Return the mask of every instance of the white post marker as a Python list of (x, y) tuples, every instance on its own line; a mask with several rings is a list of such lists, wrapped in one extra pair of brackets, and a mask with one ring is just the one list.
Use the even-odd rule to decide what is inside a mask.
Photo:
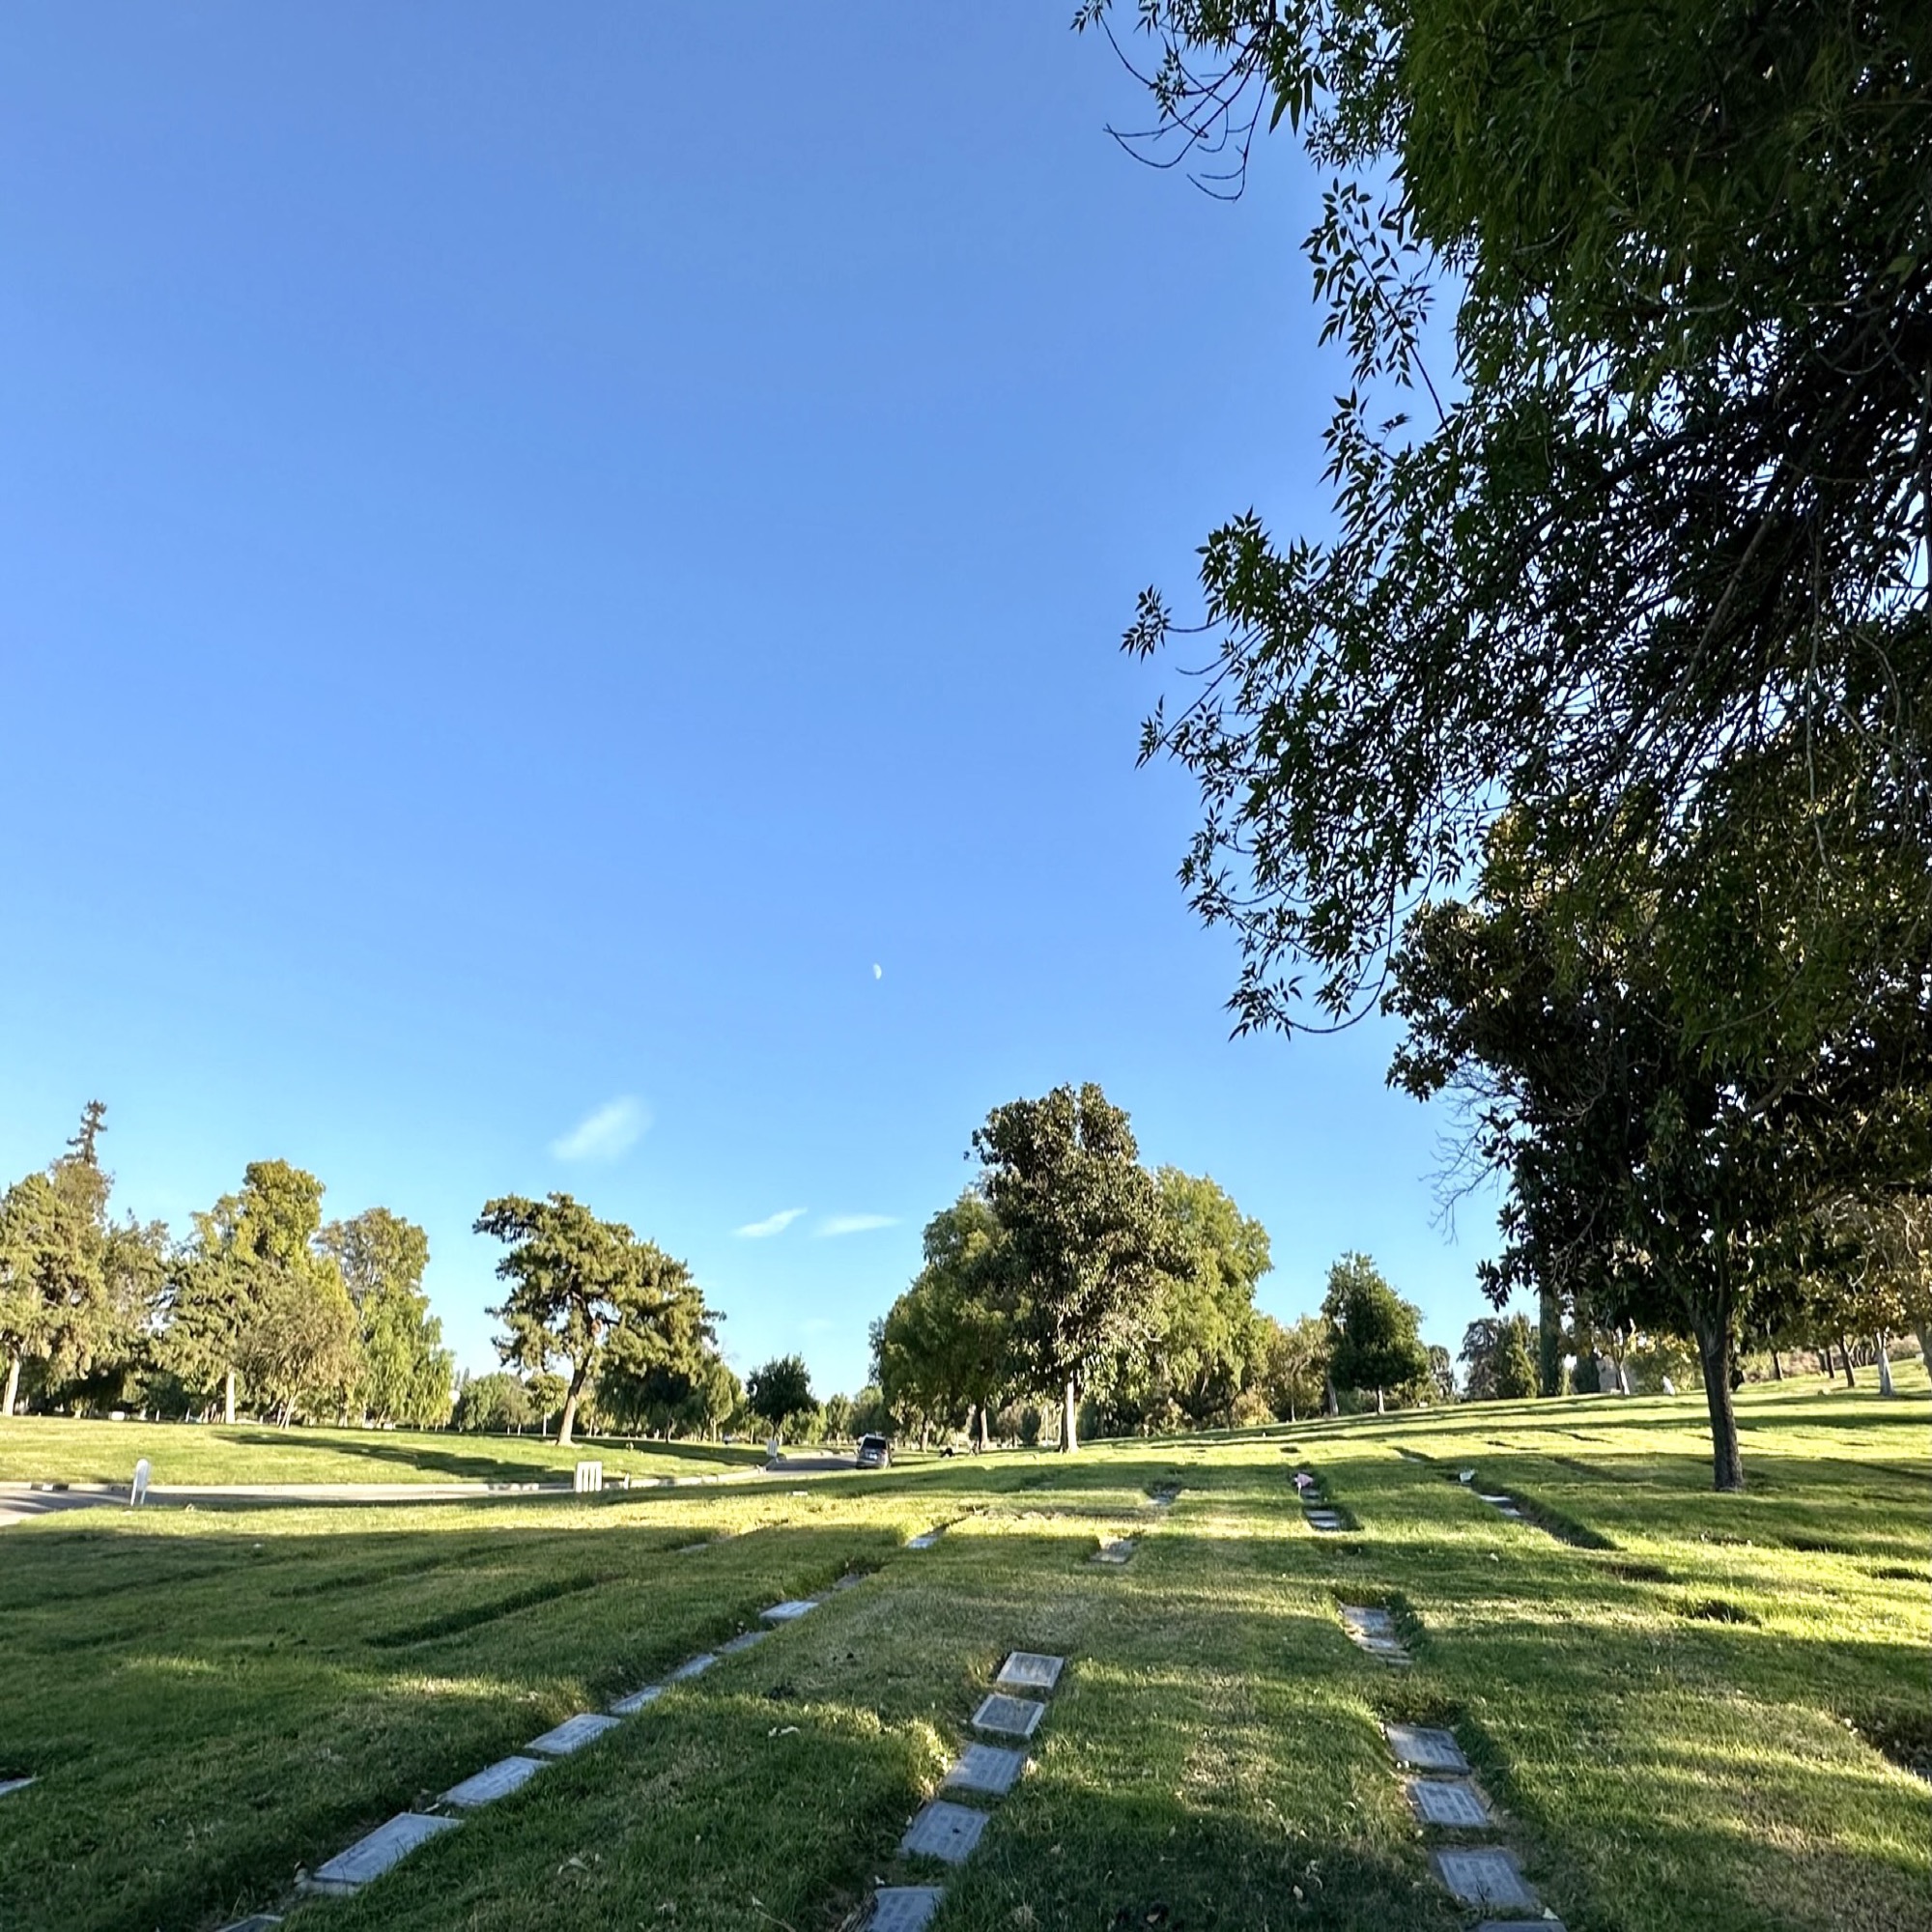
[(603, 1486), (603, 1465), (601, 1461), (582, 1461), (577, 1463), (575, 1475), (575, 1489), (577, 1492), (601, 1492)]
[(143, 1457), (137, 1461), (134, 1468), (130, 1490), (129, 1507), (137, 1507), (144, 1502), (151, 1477), (151, 1463), (148, 1458)]

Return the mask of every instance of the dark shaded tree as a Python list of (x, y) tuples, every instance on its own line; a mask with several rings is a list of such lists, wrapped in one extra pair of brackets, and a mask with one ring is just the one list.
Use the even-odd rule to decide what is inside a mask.
[(1482, 1318), (1466, 1326), (1458, 1357), (1463, 1365), (1463, 1393), (1469, 1401), (1521, 1400), (1537, 1394), (1537, 1366), (1533, 1355), (1530, 1325), (1524, 1316), (1517, 1315), (1501, 1319)]
[(815, 1412), (817, 1405), (811, 1389), (809, 1370), (802, 1357), (795, 1353), (769, 1360), (753, 1371), (745, 1380), (745, 1400), (752, 1412), (769, 1424), (781, 1441), (788, 1426)]

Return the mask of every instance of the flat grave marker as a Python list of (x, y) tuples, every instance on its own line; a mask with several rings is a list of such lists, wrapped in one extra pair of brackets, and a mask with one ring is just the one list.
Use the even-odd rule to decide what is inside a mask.
[(1484, 1798), (1471, 1781), (1465, 1778), (1411, 1778), (1406, 1780), (1406, 1795), (1419, 1820), (1424, 1824), (1465, 1830), (1492, 1830), (1494, 1819)]
[(348, 1896), (384, 1873), (427, 1840), (461, 1825), (458, 1819), (405, 1812), (394, 1817), (318, 1868), (305, 1882), (305, 1889), (327, 1896)]
[(922, 1550), (930, 1548), (936, 1545), (943, 1532), (936, 1529), (910, 1538), (905, 1547), (909, 1549)]
[(221, 1929), (221, 1932), (270, 1932), (270, 1928), (279, 1926), (283, 1921), (279, 1916), (267, 1913), (260, 1913), (251, 1915)]
[(1394, 1666), (1411, 1666), (1414, 1660), (1402, 1643), (1394, 1637), (1356, 1636), (1354, 1640), (1358, 1648), (1381, 1662)]
[(765, 1621), (775, 1624), (793, 1622), (818, 1607), (816, 1600), (787, 1600), (765, 1609), (760, 1614)]
[(939, 1799), (928, 1803), (914, 1819), (899, 1846), (900, 1855), (931, 1858), (949, 1863), (962, 1863), (972, 1855), (987, 1824), (989, 1813)]
[(1122, 1565), (1129, 1561), (1135, 1552), (1135, 1543), (1130, 1539), (1118, 1539), (1101, 1545), (1092, 1560), (1104, 1564)]
[(971, 1742), (943, 1779), (941, 1788), (999, 1797), (1006, 1795), (1024, 1773), (1028, 1757), (1024, 1750)]
[(618, 1725), (618, 1718), (602, 1714), (585, 1712), (577, 1714), (529, 1743), (527, 1749), (557, 1757), (571, 1754)]
[(1384, 1727), (1388, 1743), (1398, 1762), (1410, 1769), (1467, 1772), (1471, 1769), (1452, 1732), (1444, 1729), (1390, 1723)]
[(692, 1681), (704, 1673), (718, 1661), (716, 1653), (699, 1653), (680, 1664), (668, 1674), (666, 1685)]
[(5, 1796), (24, 1789), (37, 1781), (36, 1776), (26, 1776), (13, 1778), (0, 1779), (0, 1796)]
[(643, 1687), (613, 1701), (608, 1708), (614, 1716), (625, 1717), (635, 1715), (645, 1708), (663, 1694), (666, 1686), (661, 1683)]
[(1014, 1690), (1037, 1690), (1050, 1692), (1055, 1689), (1065, 1663), (1065, 1657), (1016, 1650), (1009, 1655), (995, 1680), (997, 1686)]
[(773, 1634), (767, 1629), (760, 1629), (742, 1633), (722, 1644), (718, 1652), (721, 1657), (740, 1654), (753, 1648)]
[(1523, 1879), (1511, 1853), (1495, 1848), (1439, 1851), (1431, 1857), (1446, 1888), (1463, 1904), (1522, 1909), (1534, 1913), (1540, 1910), (1540, 1900)]
[(976, 1729), (1001, 1735), (1029, 1738), (1033, 1736), (1045, 1713), (1044, 1703), (996, 1692), (988, 1695), (975, 1713), (971, 1721)]
[(517, 1790), (543, 1767), (543, 1760), (513, 1753), (464, 1780), (442, 1794), (440, 1803), (461, 1808), (470, 1808), (493, 1802)]
[(864, 1932), (923, 1932), (938, 1910), (944, 1895), (943, 1889), (936, 1887), (885, 1887), (878, 1889), (870, 1912), (864, 1921)]

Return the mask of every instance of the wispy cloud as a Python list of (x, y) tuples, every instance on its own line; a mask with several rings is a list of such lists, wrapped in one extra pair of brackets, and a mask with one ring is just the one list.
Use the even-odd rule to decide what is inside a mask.
[(739, 1237), (755, 1239), (769, 1237), (781, 1234), (808, 1210), (802, 1208), (789, 1208), (773, 1213), (761, 1220), (740, 1227), (735, 1232)]
[(824, 1219), (814, 1231), (817, 1236), (841, 1236), (869, 1232), (896, 1225), (897, 1217), (879, 1214), (862, 1213), (831, 1216)]
[(564, 1161), (614, 1161), (630, 1149), (652, 1123), (648, 1109), (635, 1096), (620, 1096), (596, 1109), (564, 1135), (550, 1144), (552, 1156)]

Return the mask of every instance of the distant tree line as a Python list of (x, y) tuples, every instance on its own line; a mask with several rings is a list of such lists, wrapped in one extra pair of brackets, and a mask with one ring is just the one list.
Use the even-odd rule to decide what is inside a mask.
[(322, 1181), (281, 1160), (251, 1162), (239, 1188), (193, 1216), (191, 1233), (177, 1240), (164, 1224), (111, 1216), (112, 1180), (99, 1160), (106, 1107), (94, 1100), (60, 1158), (11, 1185), (0, 1199), (0, 1356), (6, 1366), (0, 1414), (13, 1414), (22, 1398), (41, 1407), (138, 1409), (233, 1419), (242, 1409), (286, 1423), (300, 1415), (430, 1426), (448, 1421), (453, 1364), (421, 1286), (429, 1249), (423, 1230), (383, 1207), (325, 1224)]

